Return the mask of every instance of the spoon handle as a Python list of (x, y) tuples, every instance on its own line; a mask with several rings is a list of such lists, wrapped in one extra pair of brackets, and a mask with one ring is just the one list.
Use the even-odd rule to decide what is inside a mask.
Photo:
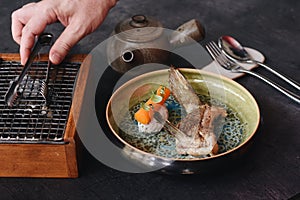
[(265, 82), (282, 93), (293, 100), (300, 104), (300, 96), (288, 90), (277, 84), (265, 77), (255, 72), (242, 68), (237, 68), (239, 69), (235, 69), (234, 72), (246, 73), (254, 76)]
[(287, 77), (276, 71), (270, 67), (258, 61), (256, 61), (256, 65), (257, 64), (263, 67), (269, 71), (274, 74), (288, 83), (292, 86), (296, 88), (298, 90), (300, 90), (300, 84), (293, 80)]

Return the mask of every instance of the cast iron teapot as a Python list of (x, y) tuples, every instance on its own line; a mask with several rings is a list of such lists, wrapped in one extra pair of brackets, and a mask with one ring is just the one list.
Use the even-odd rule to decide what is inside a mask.
[(148, 63), (166, 63), (169, 58), (170, 51), (180, 46), (187, 45), (194, 41), (201, 41), (205, 36), (205, 32), (203, 27), (199, 21), (193, 19), (181, 25), (174, 32), (168, 29), (164, 29), (161, 23), (153, 18), (142, 15), (134, 15), (134, 16), (117, 24), (107, 44), (107, 55), (108, 61), (112, 68), (118, 72), (124, 73), (136, 66)]

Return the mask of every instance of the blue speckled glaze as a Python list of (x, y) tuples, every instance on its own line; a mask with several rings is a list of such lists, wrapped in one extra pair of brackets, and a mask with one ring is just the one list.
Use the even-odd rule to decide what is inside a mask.
[[(124, 119), (121, 124), (123, 130), (119, 132), (120, 136), (128, 143), (133, 146), (143, 151), (167, 158), (182, 159), (193, 159), (196, 157), (189, 155), (181, 155), (177, 153), (176, 148), (175, 137), (163, 129), (158, 133), (152, 134), (139, 132), (137, 123), (134, 119), (134, 113), (140, 108), (140, 103), (131, 108), (130, 112), (132, 117), (128, 119)], [(218, 153), (222, 153), (227, 151), (238, 146), (243, 140), (243, 131), (246, 124), (242, 122), (236, 112), (219, 101), (213, 100), (214, 105), (222, 106), (226, 109), (228, 114), (225, 121), (222, 131), (218, 140), (219, 149)], [(169, 121), (174, 124), (180, 122), (181, 118), (184, 114), (184, 111), (178, 102), (171, 95), (165, 103), (168, 109), (169, 113)], [(203, 102), (212, 102), (208, 97), (203, 96), (199, 95), (200, 100)], [(134, 120), (134, 123), (131, 121)]]

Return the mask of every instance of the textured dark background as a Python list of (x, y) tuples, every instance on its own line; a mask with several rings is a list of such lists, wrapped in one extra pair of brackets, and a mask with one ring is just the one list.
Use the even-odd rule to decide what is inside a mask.
[[(82, 165), (79, 179), (58, 179), (0, 178), (0, 199), (124, 199), (287, 199), (299, 194), (300, 190), (300, 137), (299, 133), (300, 115), (300, 105), (293, 102), (265, 84), (249, 76), (245, 76), (236, 80), (246, 87), (256, 99), (260, 107), (262, 119), (261, 125), (252, 147), (242, 160), (241, 164), (231, 170), (222, 171), (216, 175), (198, 176), (179, 176), (159, 175), (154, 173), (140, 174), (128, 174), (113, 170), (96, 161), (88, 152), (84, 151)], [(161, 21), (166, 28), (174, 29), (179, 25), (190, 19), (195, 18), (201, 21), (205, 26), (207, 35), (202, 44), (208, 41), (217, 39), (220, 35), (227, 34), (237, 37), (243, 44), (260, 50), (267, 58), (266, 63), (296, 80), (300, 83), (300, 22), (300, 1), (292, 0), (205, 0), (170, 0), (166, 1), (148, 0), (120, 0), (110, 13), (101, 27), (85, 38), (74, 47), (71, 53), (88, 53), (99, 43), (108, 37), (117, 23), (121, 20), (140, 13), (155, 17)], [(13, 53), (18, 52), (18, 47), (12, 39), (10, 29), (10, 13), (30, 1), (20, 0), (0, 0), (0, 17), (0, 52)], [(54, 24), (47, 29), (57, 35), (64, 28), (59, 24)], [(286, 85), (260, 67), (257, 71), (266, 75), (282, 84)]]

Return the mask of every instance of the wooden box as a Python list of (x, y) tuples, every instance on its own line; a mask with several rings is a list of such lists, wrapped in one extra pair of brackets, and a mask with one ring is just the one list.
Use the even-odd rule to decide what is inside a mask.
[[(68, 118), (64, 136), (64, 144), (24, 144), (12, 143), (8, 144), (2, 143), (0, 145), (0, 177), (29, 177), (74, 178), (78, 177), (78, 153), (80, 145), (80, 141), (77, 135), (72, 113), (70, 108), (70, 113)], [(0, 54), (0, 60), (5, 61), (20, 61), (19, 54)], [(75, 55), (67, 59), (67, 62), (82, 62), (85, 56), (86, 55)], [(48, 61), (48, 56), (46, 55), (41, 55), (38, 60)]]

